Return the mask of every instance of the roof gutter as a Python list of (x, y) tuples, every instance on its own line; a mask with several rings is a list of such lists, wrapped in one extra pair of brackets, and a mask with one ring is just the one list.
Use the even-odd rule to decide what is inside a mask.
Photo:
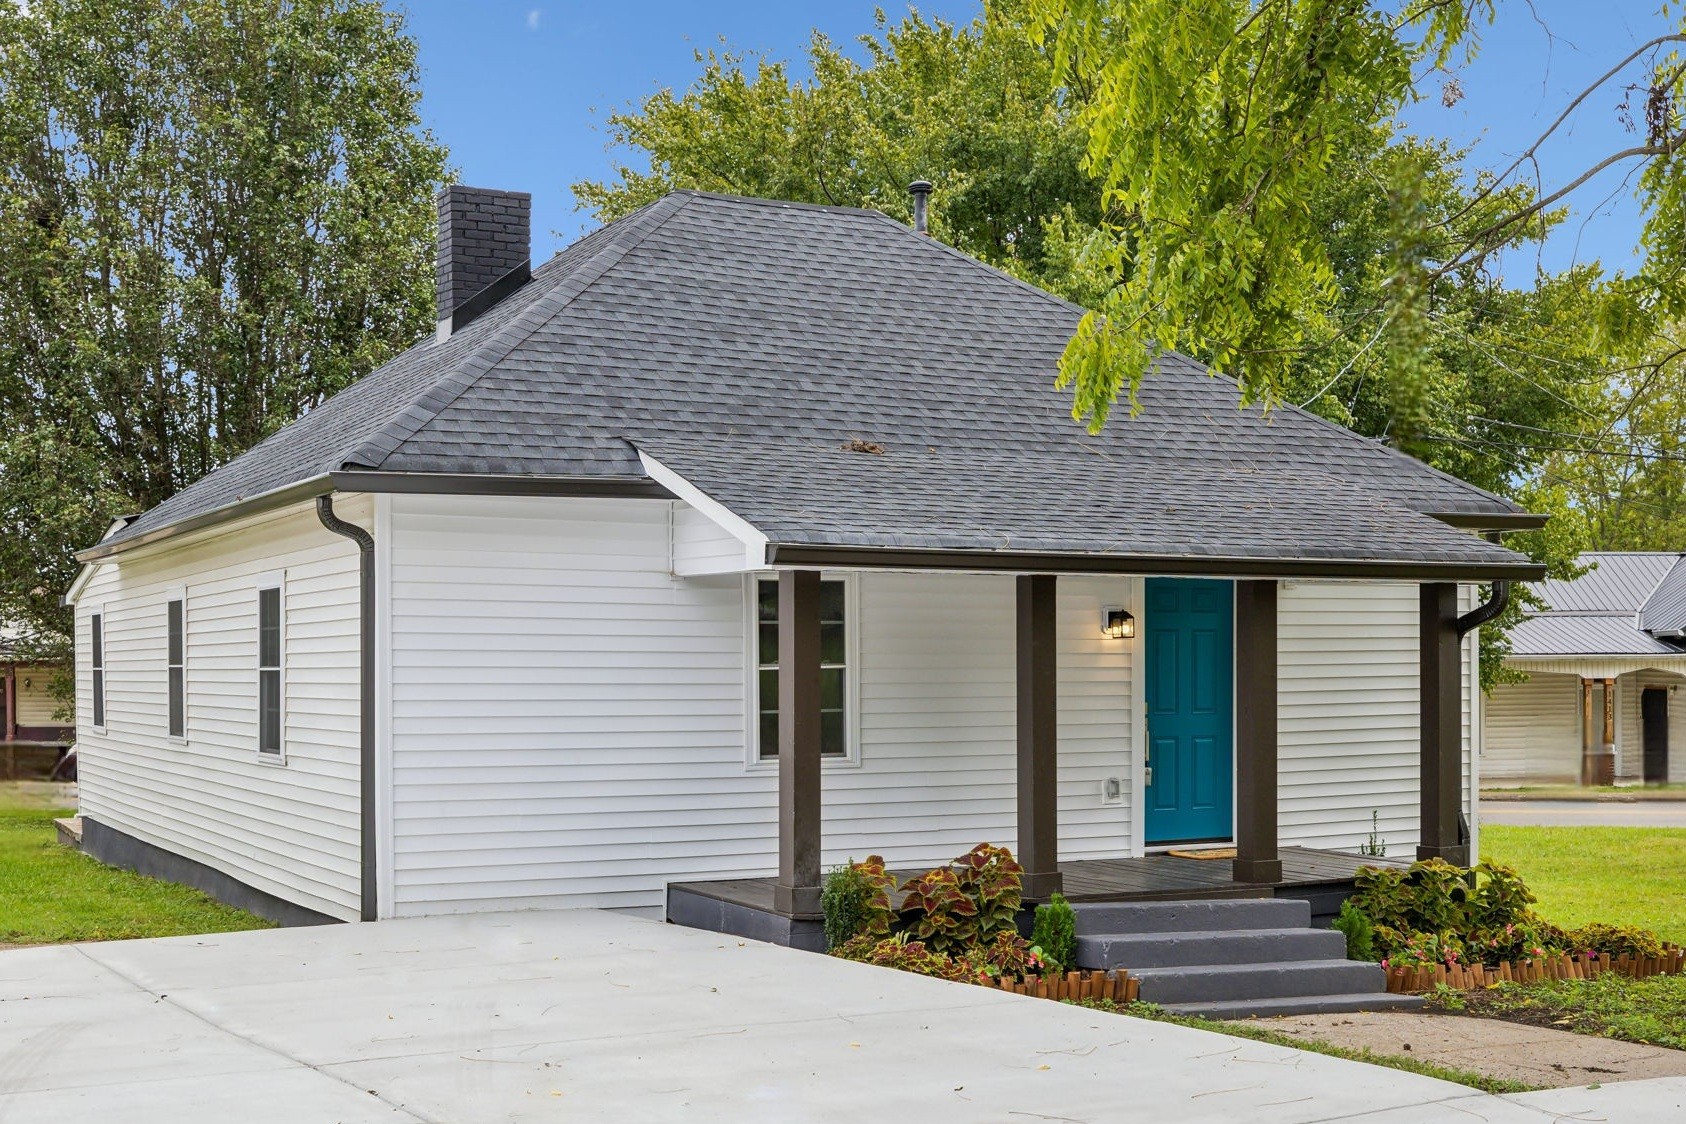
[(85, 564), (109, 557), (117, 553), (180, 536), (240, 517), (258, 514), (304, 501), (330, 492), (335, 488), (327, 473), (267, 492), (244, 498), (227, 505), (114, 542), (101, 542), (74, 555), (77, 561)]
[(337, 517), (330, 494), (316, 496), (316, 510), (319, 520), (327, 530), (353, 540), (360, 552), (360, 615), (359, 638), (360, 692), (360, 903), (362, 921), (373, 921), (378, 918), (376, 821), (376, 800), (375, 661), (373, 647), (375, 640), (375, 543), (370, 531)]
[(1498, 579), (1492, 582), (1490, 598), (1486, 602), (1458, 618), (1456, 625), (1457, 634), (1460, 639), (1471, 631), (1501, 615), (1509, 604), (1511, 585), (1510, 580)]
[(1290, 579), (1299, 578), (1488, 582), (1543, 580), (1547, 567), (1527, 560), (1511, 563), (1355, 560), (1228, 558), (1209, 556), (1158, 556), (975, 550), (841, 547), (783, 544), (768, 544), (765, 558), (769, 566), (926, 570), (961, 570), (977, 572), (1149, 574)]

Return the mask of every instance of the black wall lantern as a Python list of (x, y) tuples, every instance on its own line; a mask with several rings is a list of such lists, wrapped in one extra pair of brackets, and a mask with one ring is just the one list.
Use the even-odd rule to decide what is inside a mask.
[(1131, 613), (1119, 607), (1108, 607), (1103, 610), (1103, 634), (1114, 639), (1128, 639), (1135, 637), (1135, 622)]

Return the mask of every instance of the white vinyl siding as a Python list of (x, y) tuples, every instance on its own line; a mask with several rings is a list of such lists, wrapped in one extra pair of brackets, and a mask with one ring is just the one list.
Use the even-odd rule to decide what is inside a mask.
[(1581, 762), (1580, 680), (1576, 676), (1538, 671), (1522, 682), (1497, 684), (1484, 702), (1485, 752), (1482, 762), (1482, 777), (1486, 784), (1499, 787), (1524, 783), (1573, 783), (1579, 780)]
[(17, 714), (15, 720), (18, 725), (33, 727), (55, 727), (69, 724), (60, 722), (56, 717), (60, 703), (51, 693), (52, 678), (60, 672), (58, 668), (25, 666), (17, 669), (15, 673)]
[[(109, 674), (107, 729), (79, 731), (80, 804), (84, 815), (114, 829), (217, 869), (253, 887), (331, 916), (355, 920), (359, 901), (358, 553), (350, 542), (325, 530), (308, 504), (204, 533), (183, 543), (140, 548), (98, 565), (78, 609), (78, 697), (91, 689), (87, 606), (103, 605)], [(258, 759), (257, 588), (262, 578), (283, 568), (287, 576), (285, 720), (286, 769)], [(186, 639), (188, 745), (168, 738), (167, 616), (161, 609), (171, 590), (183, 590), (192, 613)], [(368, 501), (341, 500), (344, 517), (367, 523)]]
[[(391, 631), (394, 912), (405, 914), (537, 905), (656, 906), (669, 880), (769, 874), (776, 866), (776, 771), (746, 764), (746, 582), (738, 576), (675, 579), (669, 564), (669, 505), (663, 501), (394, 497), (391, 501)], [(878, 851), (897, 866), (939, 862), (983, 840), (1015, 845), (1013, 581), (1005, 576), (867, 574), (857, 575), (860, 666), (860, 766), (825, 769), (822, 804), (826, 863)], [(1105, 776), (1129, 777), (1129, 644), (1100, 635), (1101, 605), (1132, 605), (1133, 581), (1072, 578), (1060, 581), (1060, 822), (1064, 857), (1093, 857), (1128, 853), (1129, 807), (1100, 801)]]
[[(1353, 851), (1371, 834), (1372, 814), (1391, 857), (1414, 857), (1420, 828), (1419, 711), (1420, 687), (1419, 588), (1411, 583), (1284, 582), (1279, 595), (1279, 821), (1281, 843)], [(1470, 720), (1475, 668), (1476, 635), (1465, 639), (1463, 677), (1464, 710), (1463, 743), (1466, 814), (1472, 803), (1473, 728)], [(1465, 611), (1474, 604), (1473, 591), (1464, 589), (1459, 602)]]

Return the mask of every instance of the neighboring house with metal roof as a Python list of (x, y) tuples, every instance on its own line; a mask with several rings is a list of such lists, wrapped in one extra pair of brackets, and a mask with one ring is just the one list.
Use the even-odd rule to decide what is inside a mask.
[(280, 917), (352, 919), (554, 904), (661, 908), (671, 885), (760, 881), (777, 936), (815, 912), (821, 864), (878, 851), (899, 867), (944, 860), (985, 839), (1017, 849), (1032, 897), (1046, 896), (1080, 862), (1131, 858), (1176, 845), (1234, 845), (1227, 889), (1284, 887), (1288, 848), (1354, 853), (1377, 823), (1393, 854), (1468, 858), (1479, 734), (1475, 626), (1478, 582), (1542, 577), (1542, 569), (1477, 533), (1540, 525), (1518, 506), (1296, 408), (1242, 407), (1235, 383), (1171, 353), (1100, 435), (1087, 432), (1052, 384), (1082, 311), (875, 213), (678, 191), (528, 269), (527, 196), (453, 187), (442, 199), (438, 334), (92, 547), (68, 598), (76, 607), (84, 844), (96, 855), (193, 881)]
[(1574, 580), (1548, 579), (1536, 588), (1547, 609), (1530, 616), (1510, 631), (1511, 652), (1506, 664), (1528, 675), (1527, 681), (1497, 685), (1485, 707), (1485, 753), (1480, 769), (1487, 784), (1649, 782), (1686, 782), (1686, 698), (1678, 694), (1686, 678), (1686, 555), (1672, 552), (1593, 552), (1576, 560), (1590, 569)]
[(43, 766), (49, 770), (74, 739), (74, 728), (55, 719), (60, 705), (50, 689), (52, 677), (62, 672), (62, 667), (29, 655), (22, 626), (0, 620), (0, 779), (11, 779)]

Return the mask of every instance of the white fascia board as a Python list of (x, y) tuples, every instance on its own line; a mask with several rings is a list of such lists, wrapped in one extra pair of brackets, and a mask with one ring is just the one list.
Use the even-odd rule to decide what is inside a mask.
[(68, 607), (74, 608), (81, 594), (91, 580), (100, 563), (94, 562), (83, 564), (79, 569), (74, 579), (62, 597), (62, 604)]
[[(702, 490), (643, 450), (638, 451), (645, 473), (680, 500), (696, 510), (744, 546), (744, 571), (753, 571), (766, 569), (768, 538), (747, 521), (707, 495)], [(678, 576), (696, 576), (682, 573)]]

